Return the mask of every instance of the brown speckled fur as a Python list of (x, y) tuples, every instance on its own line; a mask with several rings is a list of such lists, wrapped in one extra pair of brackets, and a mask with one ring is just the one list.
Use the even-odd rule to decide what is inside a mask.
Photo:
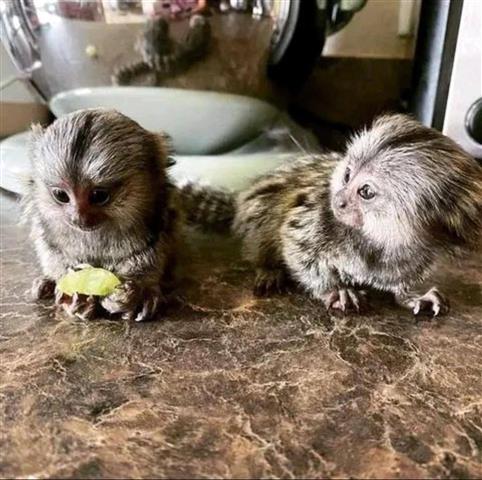
[[(299, 158), (254, 181), (251, 187), (236, 197), (233, 230), (243, 239), (245, 256), (257, 269), (255, 291), (262, 293), (281, 288), (284, 280), (289, 276), (303, 286), (312, 296), (323, 301), (328, 308), (359, 310), (367, 287), (392, 292), (400, 303), (418, 312), (425, 309), (436, 315), (449, 309), (447, 301), (434, 287), (422, 296), (413, 290), (426, 279), (435, 263), (446, 254), (455, 255), (478, 247), (482, 221), (482, 168), (449, 138), (403, 115), (387, 115), (376, 119), (370, 128), (353, 136), (344, 154), (323, 154)], [(366, 185), (376, 192), (373, 199), (363, 200), (360, 191)], [(212, 201), (203, 203), (212, 207), (204, 216), (211, 219), (215, 216)], [(202, 218), (204, 213), (198, 212), (196, 218)], [(223, 201), (222, 214), (227, 210)], [(211, 193), (212, 199), (221, 194)]]

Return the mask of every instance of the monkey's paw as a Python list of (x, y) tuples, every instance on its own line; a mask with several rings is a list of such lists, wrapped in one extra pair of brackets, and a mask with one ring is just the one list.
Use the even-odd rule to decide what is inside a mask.
[(265, 296), (269, 295), (273, 293), (281, 293), (285, 289), (287, 281), (286, 274), (282, 269), (274, 269), (270, 270), (264, 269), (258, 269), (256, 273), (255, 283), (254, 285), (253, 292), (255, 296)]
[(54, 280), (44, 277), (39, 277), (34, 280), (32, 285), (31, 292), (32, 297), (36, 300), (42, 300), (54, 298), (55, 294), (55, 290), (56, 284)]
[(64, 294), (59, 290), (55, 291), (56, 304), (62, 308), (69, 316), (76, 317), (86, 320), (90, 320), (96, 317), (97, 311), (97, 302), (95, 296), (88, 296), (75, 293), (70, 297)]
[(432, 313), (434, 317), (442, 314), (446, 314), (449, 310), (449, 303), (447, 299), (440, 293), (436, 287), (432, 287), (428, 292), (421, 296), (409, 300), (408, 305), (413, 311), (416, 316), (420, 313)]
[(162, 300), (162, 296), (159, 287), (144, 287), (132, 281), (127, 281), (116, 289), (114, 293), (102, 299), (101, 304), (104, 309), (111, 314), (122, 314), (123, 319), (133, 319), (137, 322), (139, 322), (151, 319), (156, 313)]
[(339, 310), (344, 313), (347, 311), (354, 310), (358, 313), (366, 303), (366, 291), (362, 290), (355, 290), (351, 288), (341, 288), (339, 289), (335, 289), (326, 293), (322, 299), (327, 310)]

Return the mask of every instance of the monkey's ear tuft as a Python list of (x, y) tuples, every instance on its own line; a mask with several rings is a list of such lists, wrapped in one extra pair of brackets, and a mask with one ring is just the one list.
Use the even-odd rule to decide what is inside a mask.
[(34, 135), (41, 135), (44, 131), (45, 130), (43, 126), (39, 123), (34, 123), (31, 125), (31, 129)]
[(44, 133), (45, 129), (40, 123), (35, 123), (31, 125), (31, 138), (33, 142), (34, 142), (39, 139), (42, 135)]
[(22, 174), (18, 174), (17, 178), (22, 187), (25, 192), (30, 192), (34, 186), (34, 179), (32, 175), (28, 173), (29, 174), (26, 173)]
[(36, 147), (39, 141), (44, 133), (45, 129), (41, 124), (37, 123), (31, 125), (30, 136), (30, 137), (28, 141), (28, 145), (29, 157), (33, 157)]
[(175, 164), (175, 161), (173, 157), (175, 152), (174, 151), (172, 139), (169, 135), (164, 132), (159, 133), (155, 134), (156, 139), (159, 149), (160, 156), (164, 166), (167, 168)]

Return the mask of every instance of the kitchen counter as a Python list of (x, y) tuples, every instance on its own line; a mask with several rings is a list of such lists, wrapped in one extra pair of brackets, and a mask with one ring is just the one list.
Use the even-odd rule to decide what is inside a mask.
[(17, 225), (19, 210), (13, 198), (1, 192), (0, 406), (1, 416), (0, 477), (108, 478), (132, 477), (199, 478), (319, 477), (482, 478), (482, 259), (474, 256), (457, 265), (445, 263), (436, 274), (440, 288), (452, 298), (451, 314), (432, 321), (419, 321), (383, 297), (373, 299), (371, 309), (364, 315), (341, 316), (328, 314), (320, 304), (297, 291), (260, 300), (251, 295), (252, 270), (239, 259), (239, 245), (232, 239), (203, 236), (189, 232), (183, 273), (168, 306), (156, 321), (139, 324), (104, 319), (88, 322), (66, 318), (48, 303), (34, 304), (26, 293), (38, 272), (25, 228)]

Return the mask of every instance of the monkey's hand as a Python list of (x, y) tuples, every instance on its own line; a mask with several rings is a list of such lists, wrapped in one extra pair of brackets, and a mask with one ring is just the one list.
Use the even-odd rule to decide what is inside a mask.
[(431, 313), (434, 317), (442, 314), (446, 314), (449, 310), (449, 302), (439, 291), (436, 287), (432, 287), (428, 292), (421, 296), (413, 294), (411, 296), (410, 294), (396, 297), (398, 303), (403, 306), (410, 308), (416, 316), (421, 313)]
[(261, 269), (261, 268), (256, 271), (256, 276), (253, 291), (254, 295), (260, 297), (269, 295), (275, 293), (281, 293), (285, 289), (287, 282), (287, 277), (286, 272), (282, 269)]
[(145, 321), (152, 318), (156, 313), (163, 298), (159, 285), (146, 285), (139, 281), (128, 280), (120, 286), (116, 288), (115, 292), (101, 300), (101, 304), (104, 309), (111, 314), (121, 314), (124, 319), (133, 319), (137, 322)]
[(34, 280), (32, 285), (31, 292), (32, 297), (36, 300), (42, 300), (54, 298), (55, 294), (55, 288), (56, 284), (54, 280), (44, 277), (39, 277)]
[(70, 298), (60, 292), (56, 292), (56, 302), (66, 313), (72, 317), (77, 317), (83, 320), (92, 320), (97, 317), (97, 305), (98, 303), (95, 297), (91, 295), (79, 295), (78, 293), (74, 293)]
[(347, 287), (342, 288), (336, 288), (329, 291), (322, 295), (322, 299), (327, 310), (339, 310), (344, 313), (347, 311), (354, 310), (358, 313), (366, 302), (366, 291), (362, 290), (357, 290)]
[(55, 304), (60, 307), (71, 317), (77, 317), (86, 320), (93, 320), (97, 315), (98, 302), (94, 296), (89, 296), (75, 293), (71, 296), (65, 294), (58, 289), (55, 289)]

